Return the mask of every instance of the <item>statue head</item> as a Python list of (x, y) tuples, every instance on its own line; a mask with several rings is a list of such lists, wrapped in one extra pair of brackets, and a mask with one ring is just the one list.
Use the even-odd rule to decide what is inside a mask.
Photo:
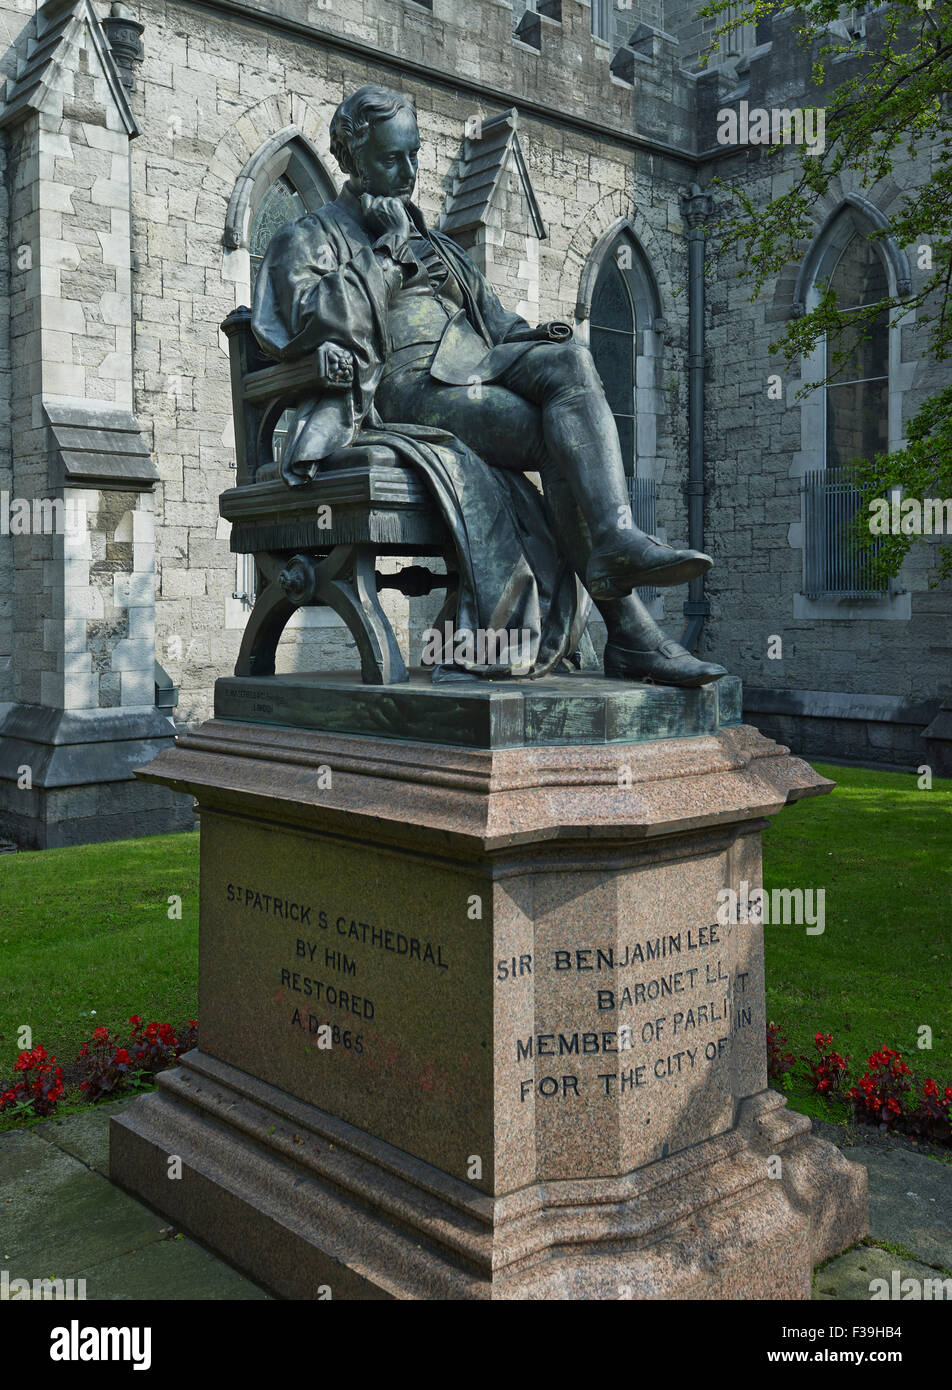
[(417, 173), (417, 159), (420, 143), (414, 104), (410, 98), (380, 86), (367, 85), (354, 92), (339, 105), (331, 121), (330, 134), (331, 153), (347, 174), (350, 187), (357, 196), (367, 192), (372, 196), (402, 197), (405, 202), (412, 195)]

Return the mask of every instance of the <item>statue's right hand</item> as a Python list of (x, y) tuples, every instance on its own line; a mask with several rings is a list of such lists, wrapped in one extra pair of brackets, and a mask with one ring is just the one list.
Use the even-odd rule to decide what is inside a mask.
[(399, 233), (402, 241), (408, 240), (412, 233), (412, 227), (403, 201), (396, 197), (374, 197), (365, 193), (360, 201), (364, 219), (370, 230), (380, 235), (393, 231)]
[(331, 342), (325, 342), (318, 350), (317, 358), (319, 383), (327, 388), (344, 388), (353, 384), (354, 376), (354, 360), (349, 350)]

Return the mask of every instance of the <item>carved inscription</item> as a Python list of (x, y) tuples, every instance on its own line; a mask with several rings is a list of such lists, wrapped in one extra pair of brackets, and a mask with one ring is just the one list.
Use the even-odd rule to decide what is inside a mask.
[(605, 1096), (628, 1095), (701, 1073), (729, 1055), (732, 1037), (752, 1025), (753, 1009), (747, 996), (749, 973), (729, 970), (724, 959), (725, 927), (715, 924), (630, 942), (622, 947), (559, 947), (534, 958), (530, 953), (496, 961), (496, 982), (505, 985), (531, 975), (548, 977), (549, 981), (582, 979), (591, 984), (584, 1027), (572, 1024), (557, 1031), (519, 1035), (514, 1040), (515, 1062), (528, 1073), (519, 1082), (519, 1100), (524, 1103), (538, 1096), (547, 1099), (580, 1096), (590, 1088)]
[(377, 1021), (377, 1003), (360, 988), (361, 966), (366, 967), (367, 952), (392, 957), (408, 966), (443, 972), (450, 969), (443, 944), (429, 939), (370, 923), (277, 893), (275, 886), (227, 884), (224, 889), (226, 902), (240, 911), (266, 916), (299, 929), (309, 928), (317, 934), (309, 937), (291, 931), (287, 937), (287, 963), (279, 965), (274, 999), (290, 1003), (289, 1027), (317, 1036), (321, 1047), (324, 1029), (328, 1037), (327, 1046), (339, 1044), (357, 1053), (363, 1052), (363, 1036), (308, 1011), (312, 1005), (323, 1013), (344, 1014), (368, 1023)]

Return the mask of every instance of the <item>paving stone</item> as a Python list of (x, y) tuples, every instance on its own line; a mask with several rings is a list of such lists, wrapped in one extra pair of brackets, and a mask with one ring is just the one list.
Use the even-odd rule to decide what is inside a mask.
[(67, 1277), (79, 1270), (160, 1239), (166, 1226), (163, 1220), (58, 1147), (30, 1133), (16, 1131), (0, 1134), (0, 1268), (7, 1268), (12, 1278)]
[(271, 1296), (211, 1253), (187, 1237), (163, 1239), (136, 1250), (77, 1272), (78, 1276), (86, 1279), (86, 1297), (90, 1300), (269, 1300)]
[(900, 1148), (861, 1144), (846, 1151), (848, 1157), (865, 1165), (869, 1174), (870, 1237), (876, 1240), (902, 1245), (927, 1263), (952, 1270), (952, 1161), (937, 1160)]
[[(893, 1289), (898, 1287), (902, 1296), (901, 1281), (910, 1278), (917, 1280), (923, 1293), (927, 1289), (947, 1300), (952, 1299), (952, 1279), (941, 1290), (935, 1282), (943, 1279), (941, 1272), (926, 1264), (900, 1256), (875, 1247), (857, 1246), (838, 1257), (815, 1274), (813, 1299), (817, 1301), (887, 1301), (873, 1298), (872, 1280), (885, 1279), (891, 1297)], [(906, 1299), (911, 1294), (908, 1285), (905, 1291)]]
[(0, 1267), (8, 1270), (11, 1278), (85, 1278), (87, 1299), (264, 1300), (271, 1296), (208, 1251), (186, 1237), (171, 1238), (167, 1222), (108, 1182), (109, 1119), (136, 1101), (132, 1095), (24, 1130), (0, 1134)]
[(51, 1119), (43, 1124), (31, 1128), (29, 1133), (45, 1140), (103, 1175), (108, 1175), (109, 1116), (120, 1113), (138, 1098), (129, 1096), (112, 1102), (104, 1103), (67, 1117)]

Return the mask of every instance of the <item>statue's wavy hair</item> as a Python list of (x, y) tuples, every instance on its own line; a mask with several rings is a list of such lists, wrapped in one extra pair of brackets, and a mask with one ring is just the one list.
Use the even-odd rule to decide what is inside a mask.
[(416, 117), (415, 104), (411, 98), (386, 88), (372, 84), (362, 87), (346, 98), (336, 109), (330, 125), (330, 151), (342, 169), (349, 174), (355, 172), (354, 155), (367, 140), (373, 125), (390, 118), (402, 109), (407, 109)]

